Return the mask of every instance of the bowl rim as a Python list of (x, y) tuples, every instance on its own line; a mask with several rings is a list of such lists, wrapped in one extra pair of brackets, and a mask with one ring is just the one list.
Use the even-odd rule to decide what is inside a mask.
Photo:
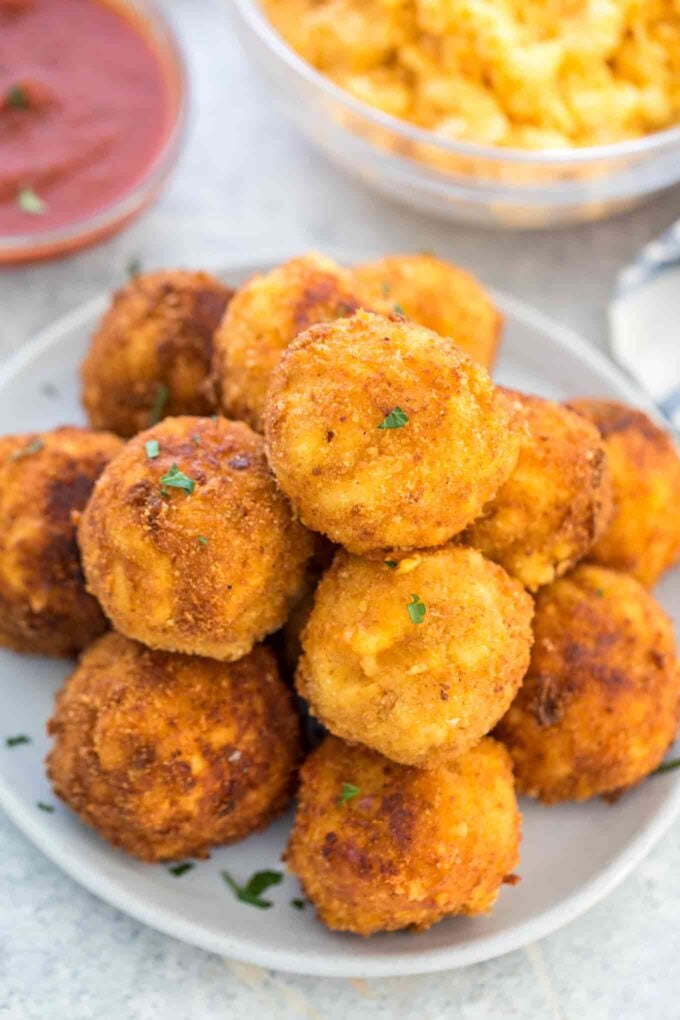
[(333, 82), (296, 53), (270, 23), (260, 5), (259, 0), (222, 0), (239, 14), (245, 24), (289, 70), (350, 111), (365, 118), (376, 126), (389, 130), (404, 139), (438, 148), (443, 152), (469, 158), (504, 163), (566, 167), (585, 165), (603, 160), (614, 160), (651, 155), (680, 144), (680, 124), (633, 139), (605, 145), (534, 150), (512, 147), (488, 146), (477, 143), (444, 139), (427, 130), (388, 114), (360, 100)]
[[(162, 65), (171, 87), (176, 92), (176, 102), (169, 130), (158, 151), (138, 180), (121, 195), (99, 210), (58, 227), (32, 233), (0, 235), (0, 264), (25, 261), (58, 255), (104, 237), (113, 232), (144, 209), (154, 199), (178, 158), (187, 125), (189, 80), (187, 64), (176, 33), (169, 17), (157, 0), (105, 0), (111, 8), (123, 12), (129, 9), (141, 24), (149, 27), (155, 56)], [(161, 46), (156, 45), (160, 37)]]

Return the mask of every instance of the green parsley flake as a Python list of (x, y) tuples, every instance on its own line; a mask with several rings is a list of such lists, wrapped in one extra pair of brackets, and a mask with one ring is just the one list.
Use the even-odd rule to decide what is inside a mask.
[(383, 430), (390, 430), (400, 428), (406, 425), (409, 421), (407, 414), (399, 407), (395, 407), (384, 419), (378, 426), (378, 429)]
[(43, 215), (47, 209), (47, 203), (31, 188), (22, 188), (17, 195), (17, 203), (20, 209), (30, 215)]
[(27, 445), (11, 454), (9, 459), (13, 461), (19, 460), (37, 453), (43, 449), (45, 445), (44, 441), (40, 438), (36, 438), (27, 444)]
[(190, 862), (182, 862), (177, 864), (169, 866), (168, 870), (170, 874), (176, 877), (180, 877), (195, 867), (194, 863)]
[(655, 769), (652, 774), (663, 774), (674, 770), (680, 767), (680, 758), (676, 759), (672, 759), (664, 762)]
[(269, 870), (255, 872), (245, 885), (241, 886), (236, 882), (227, 871), (222, 871), (221, 874), (224, 881), (231, 889), (235, 896), (242, 902), (261, 909), (269, 909), (272, 905), (271, 901), (262, 899), (262, 895), (268, 888), (282, 883), (283, 877), (281, 872)]
[(39, 809), (47, 813), (54, 813), (55, 809), (52, 805), (39, 801), (35, 803)]
[(395, 303), (394, 308), (394, 312), (400, 315), (405, 317), (405, 312), (401, 304), (399, 303)]
[(597, 588), (594, 592), (596, 596), (601, 598), (605, 596), (605, 590), (601, 588)]
[(8, 748), (12, 748), (31, 743), (31, 739), (27, 736), (23, 734), (6, 737), (5, 743)]
[(398, 562), (393, 560), (385, 560), (384, 563), (387, 566), (391, 569), (396, 569), (398, 566)]
[(198, 434), (192, 434), (192, 439), (195, 445), (201, 445), (202, 440), (200, 435)]
[(414, 624), (421, 624), (425, 617), (427, 610), (425, 605), (417, 594), (411, 594), (411, 601), (407, 606), (408, 613), (411, 620)]
[(11, 86), (6, 95), (5, 102), (6, 108), (19, 109), (26, 109), (30, 108), (30, 98), (24, 87), (18, 83)]
[(351, 783), (343, 782), (342, 785), (340, 797), (338, 799), (338, 805), (342, 806), (343, 805), (350, 800), (356, 797), (360, 792), (360, 788)]
[(183, 490), (189, 494), (193, 493), (195, 486), (195, 481), (181, 471), (176, 463), (173, 463), (169, 471), (160, 478), (163, 495), (167, 494), (167, 488), (177, 488)]
[(304, 899), (300, 898), (293, 898), (290, 902), (291, 906), (295, 909), (300, 911), (304, 910), (306, 905)]
[(383, 281), (381, 285), (382, 294), (386, 297), (391, 293), (391, 283), (388, 281)]
[(158, 440), (153, 439), (145, 442), (145, 447), (146, 455), (148, 459), (156, 459), (159, 455), (160, 449)]
[(208, 545), (208, 541), (207, 537), (200, 535), (197, 538), (197, 542), (199, 546), (204, 547)]
[(126, 271), (127, 275), (131, 280), (140, 275), (142, 268), (141, 260), (137, 257), (133, 257), (127, 262)]
[(157, 425), (163, 417), (165, 409), (169, 396), (169, 388), (163, 383), (159, 383), (149, 415), (149, 426)]

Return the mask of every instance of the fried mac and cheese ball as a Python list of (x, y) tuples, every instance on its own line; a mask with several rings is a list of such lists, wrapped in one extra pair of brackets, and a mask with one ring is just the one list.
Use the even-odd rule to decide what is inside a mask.
[(680, 559), (680, 458), (671, 436), (641, 411), (613, 401), (583, 399), (570, 402), (569, 406), (589, 420), (599, 429), (605, 445), (613, 484), (614, 513), (611, 521), (590, 552), (589, 558), (601, 564), (630, 573), (646, 586), (653, 586), (662, 573)]
[(356, 288), (366, 307), (382, 312), (401, 311), (405, 317), (451, 339), (469, 355), (488, 369), (493, 365), (502, 327), (502, 319), (489, 296), (473, 275), (428, 253), (391, 256), (355, 267), (353, 274)]
[(285, 263), (267, 274), (255, 276), (237, 292), (215, 337), (214, 381), (226, 416), (248, 422), (256, 431), (262, 431), (262, 417), (270, 378), (284, 351), (296, 336), (313, 324), (353, 314), (362, 304), (354, 292), (351, 275), (328, 258), (317, 253), (310, 253)]
[(423, 931), (449, 914), (478, 915), (491, 910), (504, 879), (513, 880), (512, 872), (517, 865), (521, 822), (514, 791), (510, 759), (503, 746), (488, 737), (451, 764), (427, 771), (396, 764), (372, 751), (329, 737), (308, 757), (302, 769), (298, 808), (285, 859), (290, 870), (296, 874), (323, 922), (331, 928), (363, 935), (409, 928)]
[(562, 575), (583, 558), (606, 526), (611, 515), (611, 487), (604, 446), (597, 429), (577, 414), (559, 404), (538, 397), (514, 394), (525, 410), (529, 439), (522, 449), (514, 471), (482, 513), (465, 532), (464, 540), (498, 563), (532, 591)]
[(518, 791), (551, 803), (567, 800), (584, 800), (599, 794), (614, 794), (636, 783), (657, 767), (675, 735), (680, 705), (680, 672), (671, 622), (649, 593), (632, 577), (599, 566), (581, 565), (572, 573), (540, 591), (536, 599), (535, 636), (530, 669), (513, 704), (495, 732), (505, 742), (513, 759)]
[(305, 524), (359, 555), (380, 548), (422, 548), (443, 544), (476, 517), (513, 470), (525, 432), (516, 403), (495, 388), (486, 371), (447, 339), (399, 316), (389, 318), (361, 311), (352, 317), (312, 327), (293, 341), (273, 374), (265, 416), (266, 449), (275, 475)]
[(94, 337), (82, 367), (82, 399), (91, 423), (95, 428), (106, 428), (128, 438), (168, 415), (210, 414), (213, 408), (209, 385), (214, 335), (233, 292), (208, 273), (173, 270), (136, 276), (117, 292)]
[(359, 559), (341, 551), (317, 588), (314, 606), (302, 635), (303, 653), (297, 671), (298, 692), (309, 701), (312, 711), (334, 735), (365, 745), (402, 764), (431, 768), (446, 764), (464, 753), (494, 726), (511, 704), (528, 666), (531, 641), (532, 598), (501, 567), (487, 560), (476, 550), (446, 546), (437, 550), (420, 552), (401, 560), (391, 552), (384, 561)]
[(271, 651), (258, 645), (248, 656), (232, 663), (151, 650), (112, 632), (89, 647), (57, 698), (56, 710), (47, 727), (55, 742), (48, 759), (48, 775), (58, 796), (111, 843), (148, 862), (207, 855), (211, 847), (240, 840), (265, 825), (289, 803), (300, 753), (299, 725), (287, 689), (279, 677)]
[(122, 441), (109, 433), (95, 433), (83, 428), (63, 427), (48, 432), (0, 437), (0, 644), (21, 652), (68, 656), (76, 653), (106, 629), (106, 620), (94, 598), (86, 592), (76, 537), (76, 514), (83, 509), (97, 478), (108, 462), (122, 447)]
[(224, 419), (172, 417), (132, 439), (103, 474), (81, 520), (79, 536), (89, 591), (96, 595), (116, 630), (151, 647), (232, 661), (249, 652), (255, 642), (281, 626), (303, 588), (306, 563), (312, 551), (312, 536), (293, 517), (288, 503), (276, 486), (265, 459), (262, 439), (245, 424)]

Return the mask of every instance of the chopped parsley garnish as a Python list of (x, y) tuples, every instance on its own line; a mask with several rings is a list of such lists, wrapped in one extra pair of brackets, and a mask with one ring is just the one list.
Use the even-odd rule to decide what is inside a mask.
[(176, 877), (180, 877), (189, 871), (193, 869), (195, 865), (191, 862), (183, 862), (169, 866), (168, 869), (169, 873)]
[(387, 297), (391, 292), (391, 283), (388, 281), (383, 281), (381, 285), (382, 292), (383, 296)]
[(398, 566), (398, 562), (393, 560), (385, 560), (384, 563), (387, 566), (391, 569), (396, 569)]
[(47, 813), (54, 813), (55, 809), (54, 806), (40, 801), (35, 803), (39, 809)]
[(402, 316), (406, 316), (403, 308), (401, 304), (399, 303), (395, 303), (394, 308), (394, 312)]
[(415, 594), (411, 594), (411, 601), (407, 606), (408, 613), (411, 620), (414, 624), (421, 624), (425, 617), (427, 610), (419, 595)]
[(290, 902), (291, 906), (295, 909), (300, 911), (305, 909), (306, 905), (304, 899), (300, 898), (293, 898)]
[(27, 736), (23, 734), (18, 734), (20, 735), (10, 736), (5, 738), (5, 743), (7, 747), (12, 748), (22, 745), (31, 743), (31, 739)]
[(348, 801), (356, 797), (360, 792), (360, 788), (351, 783), (343, 782), (342, 785), (340, 797), (338, 799), (338, 803), (341, 807)]
[(597, 588), (594, 592), (596, 596), (601, 598), (605, 596), (605, 590), (601, 588)]
[(152, 426), (158, 424), (162, 418), (169, 396), (169, 388), (163, 383), (159, 383), (149, 415), (149, 425)]
[(140, 275), (142, 268), (141, 260), (137, 257), (132, 257), (128, 262), (126, 268), (126, 273), (131, 280)]
[(43, 215), (47, 209), (47, 203), (31, 188), (22, 188), (17, 195), (17, 203), (20, 209), (30, 215)]
[(674, 770), (680, 767), (680, 758), (667, 760), (657, 767), (652, 774), (663, 774)]
[(6, 108), (21, 109), (26, 109), (30, 108), (30, 98), (24, 87), (19, 82), (10, 87), (6, 95), (5, 102)]
[(385, 430), (397, 429), (403, 427), (408, 423), (409, 419), (406, 413), (399, 407), (395, 407), (384, 419), (378, 426), (378, 429)]
[(201, 445), (202, 439), (201, 441), (201, 436), (198, 434), (192, 434), (192, 439), (195, 445)]
[(167, 494), (167, 488), (176, 488), (181, 489), (189, 494), (193, 493), (195, 486), (195, 481), (182, 472), (176, 463), (173, 463), (170, 469), (160, 479), (163, 495)]
[(40, 452), (44, 448), (45, 444), (41, 438), (36, 438), (20, 449), (10, 454), (10, 460), (16, 461)]
[(200, 535), (197, 538), (197, 542), (199, 546), (204, 547), (208, 545), (208, 541), (207, 537)]
[(153, 439), (145, 442), (145, 447), (146, 455), (148, 459), (156, 459), (159, 455), (160, 449), (158, 440)]
[(261, 909), (269, 909), (272, 905), (271, 901), (262, 899), (262, 895), (268, 888), (282, 883), (283, 877), (281, 872), (269, 870), (255, 872), (245, 885), (241, 886), (236, 882), (226, 870), (221, 872), (224, 882), (230, 887), (234, 894), (240, 901)]

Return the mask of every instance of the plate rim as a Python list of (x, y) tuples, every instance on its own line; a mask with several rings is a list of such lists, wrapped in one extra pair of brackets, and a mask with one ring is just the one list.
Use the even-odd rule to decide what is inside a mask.
[[(140, 900), (114, 877), (103, 874), (97, 864), (90, 865), (87, 858), (74, 860), (67, 847), (51, 839), (40, 819), (19, 798), (7, 780), (0, 774), (0, 805), (19, 830), (72, 880), (116, 909), (166, 935), (212, 953), (281, 972), (321, 977), (385, 977), (415, 975), (457, 969), (490, 960), (521, 948), (551, 934), (576, 919), (609, 894), (662, 839), (680, 812), (680, 774), (659, 779), (672, 787), (653, 817), (621, 851), (576, 891), (561, 902), (510, 928), (461, 946), (435, 948), (407, 954), (379, 953), (363, 960), (359, 953), (327, 958), (306, 957), (299, 951), (260, 949), (255, 941), (228, 931), (216, 933), (155, 904)], [(663, 421), (650, 399), (611, 360), (572, 329), (557, 322), (534, 307), (497, 289), (489, 290), (502, 313), (554, 337), (557, 343), (603, 376), (612, 379), (630, 402), (642, 408), (658, 421)], [(0, 387), (10, 384), (16, 375), (60, 339), (62, 335), (88, 321), (108, 305), (109, 293), (88, 300), (35, 334), (0, 365)], [(227, 277), (232, 273), (255, 275), (291, 257), (291, 252), (266, 252), (245, 262), (234, 260), (211, 267), (211, 271)], [(351, 264), (368, 259), (371, 254), (324, 249), (340, 264)]]

